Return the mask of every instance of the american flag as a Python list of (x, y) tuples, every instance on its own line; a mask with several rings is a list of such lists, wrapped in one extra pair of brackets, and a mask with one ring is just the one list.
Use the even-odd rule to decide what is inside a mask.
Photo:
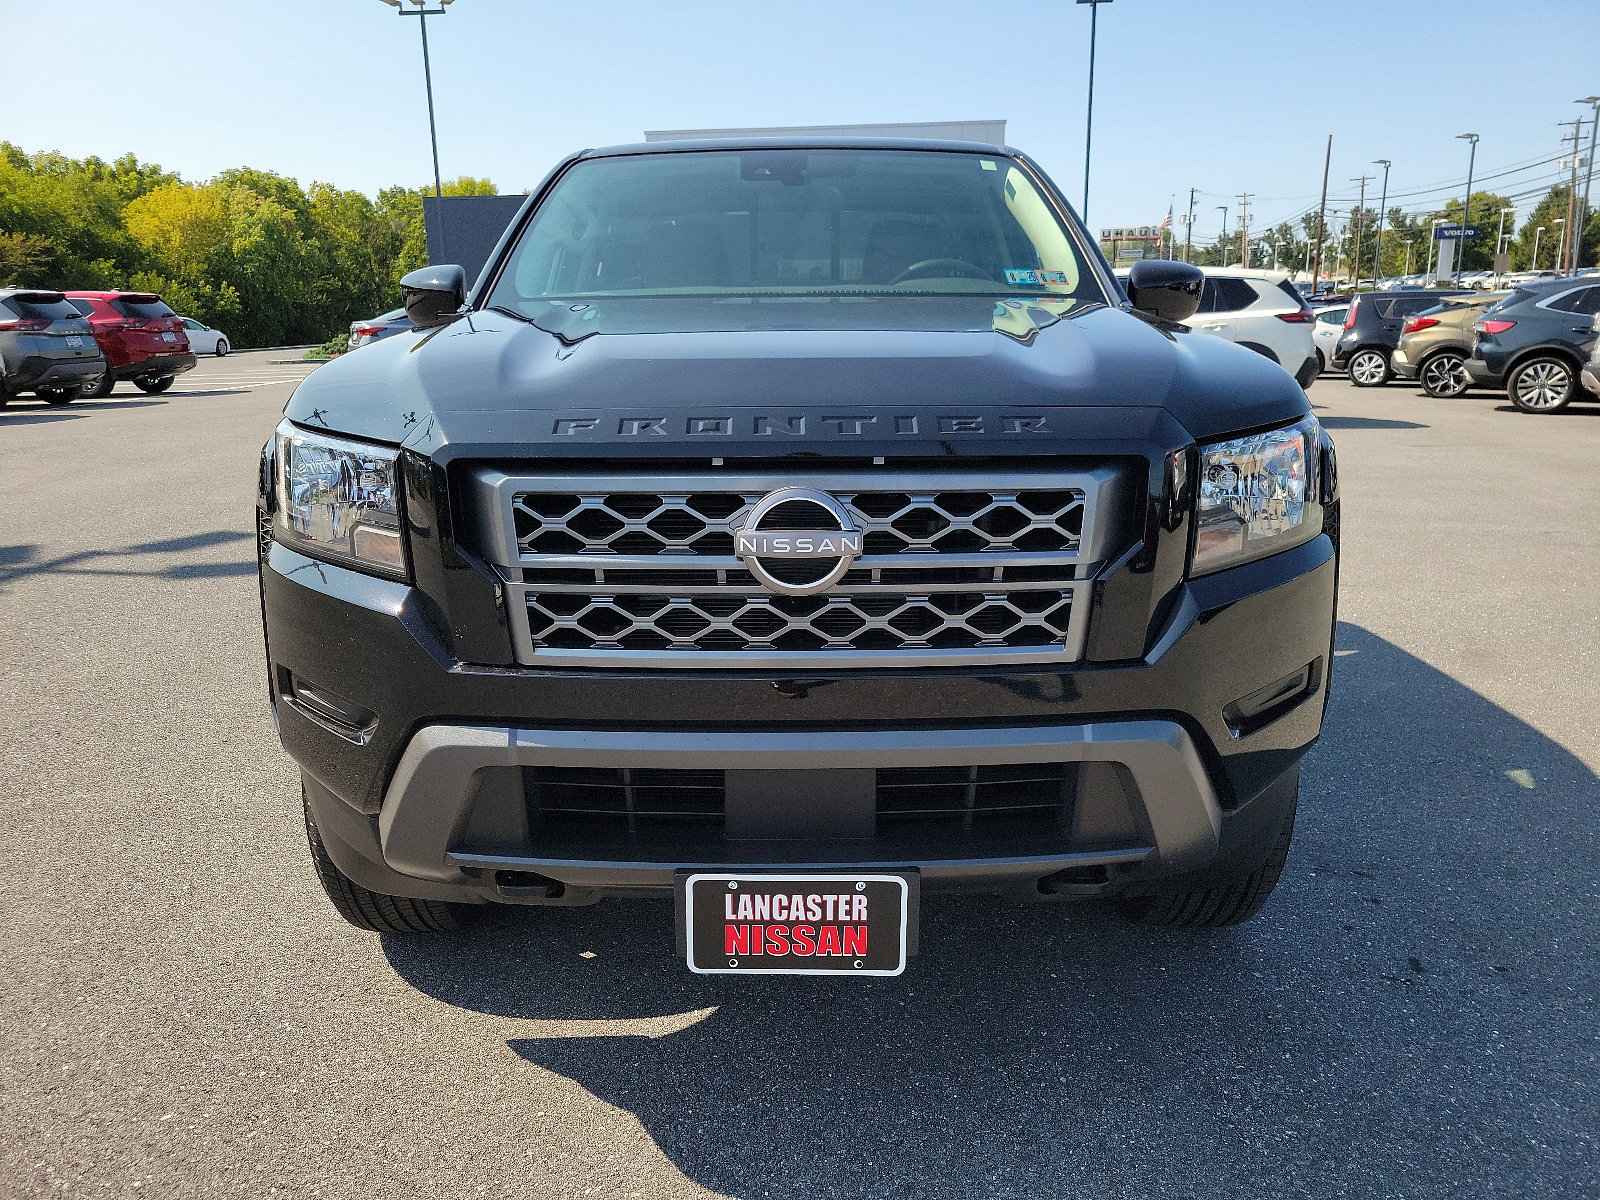
[(1171, 227), (1173, 216), (1173, 209), (1172, 204), (1169, 204), (1169, 211), (1164, 217), (1160, 225), (1160, 229), (1163, 233)]

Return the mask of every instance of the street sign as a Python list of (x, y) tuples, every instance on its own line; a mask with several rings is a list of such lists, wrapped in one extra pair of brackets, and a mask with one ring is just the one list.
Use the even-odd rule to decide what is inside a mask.
[(1509, 256), (1505, 253), (1501, 253), (1494, 256), (1493, 272), (1498, 275), (1504, 274), (1509, 270)]
[[(1462, 227), (1458, 224), (1437, 225), (1434, 230), (1434, 237), (1435, 241), (1454, 240), (1462, 238)], [(1465, 231), (1466, 240), (1474, 240), (1478, 237), (1480, 232), (1478, 227), (1468, 225)]]

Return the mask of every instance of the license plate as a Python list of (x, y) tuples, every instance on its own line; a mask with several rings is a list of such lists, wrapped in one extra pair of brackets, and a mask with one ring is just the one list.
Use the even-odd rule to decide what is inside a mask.
[(162, 332), (162, 341), (170, 343), (175, 343), (177, 339), (176, 333), (172, 332)]
[(68, 335), (66, 339), (66, 345), (70, 348), (81, 348), (83, 345), (82, 337), (78, 335)]
[(688, 966), (694, 973), (742, 973), (894, 976), (903, 973), (906, 964), (911, 884), (906, 876), (881, 874), (753, 874), (697, 873), (687, 877), (684, 912)]

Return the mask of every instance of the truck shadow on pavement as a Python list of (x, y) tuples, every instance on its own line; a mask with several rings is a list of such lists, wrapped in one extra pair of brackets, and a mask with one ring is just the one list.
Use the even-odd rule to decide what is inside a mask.
[(0, 411), (0, 426), (12, 426), (82, 419), (90, 412), (101, 410), (115, 410), (166, 405), (168, 400), (131, 400), (98, 402), (78, 401), (69, 406), (48, 406), (40, 402), (37, 406), (15, 407), (19, 402), (15, 399)]
[[(257, 568), (253, 533), (221, 530), (107, 549), (85, 550), (46, 558), (37, 544), (0, 545), (0, 587), (24, 577), (48, 573), (105, 576), (127, 576), (179, 580), (212, 579), (256, 574)], [(219, 561), (181, 561), (158, 567), (129, 566), (129, 558), (148, 556), (187, 556), (217, 547), (246, 544), (251, 552), (245, 559)]]
[[(1505, 710), (1365, 629), (1342, 624), (1326, 736), (1307, 762), (1295, 848), (1277, 894), (1253, 923), (1202, 935), (1127, 927), (1092, 905), (1009, 906), (987, 898), (924, 898), (921, 954), (897, 980), (693, 977), (674, 956), (670, 904), (611, 902), (587, 909), (498, 910), (458, 943), (384, 939), (392, 967), (413, 986), (447, 1004), (531, 1023), (511, 1049), (638, 1118), (663, 1153), (693, 1182), (728, 1196), (1105, 1196), (1575, 1194), (1593, 1184), (1600, 1103), (1594, 1085), (1597, 974), (1592, 931), (1600, 916), (1599, 779), (1575, 756)], [(537, 1145), (548, 1098), (529, 1091), (527, 1135)], [(594, 1146), (597, 1168), (616, 1148)]]

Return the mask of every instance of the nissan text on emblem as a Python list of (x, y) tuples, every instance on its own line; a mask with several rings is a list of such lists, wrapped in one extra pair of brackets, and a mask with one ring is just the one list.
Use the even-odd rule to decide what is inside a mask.
[(855, 528), (849, 511), (834, 497), (817, 489), (789, 487), (771, 492), (756, 503), (735, 536), (735, 553), (761, 584), (772, 592), (796, 596), (816, 595), (838, 582), (862, 553), (864, 534)]

